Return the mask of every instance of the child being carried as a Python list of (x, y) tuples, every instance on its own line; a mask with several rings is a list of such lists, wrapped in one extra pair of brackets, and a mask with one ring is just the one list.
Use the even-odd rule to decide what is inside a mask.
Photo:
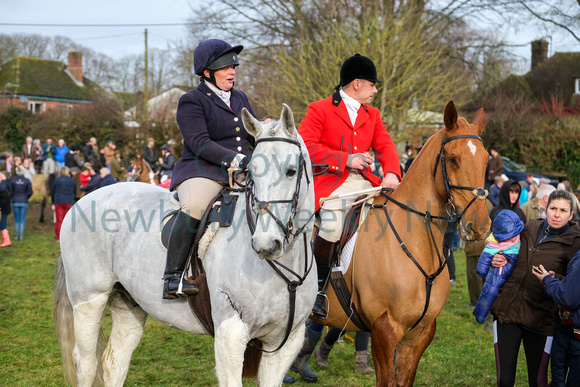
[[(496, 217), (492, 224), (492, 232), (486, 240), (486, 245), (484, 250), (479, 259), (476, 271), (480, 277), (486, 277), (478, 302), (473, 311), (476, 320), (482, 325), (485, 321), (488, 313), (499, 292), (499, 290), (505, 283), (511, 274), (515, 265), (521, 244), (519, 235), (524, 228), (524, 224), (516, 213), (510, 210), (502, 210)], [(507, 264), (501, 268), (491, 267), (493, 256), (499, 253), (505, 256), (507, 260)]]

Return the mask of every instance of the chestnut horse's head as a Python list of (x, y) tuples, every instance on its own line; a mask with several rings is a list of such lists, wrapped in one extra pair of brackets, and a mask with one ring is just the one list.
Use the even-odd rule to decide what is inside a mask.
[(142, 156), (138, 154), (137, 154), (133, 162), (132, 167), (135, 169), (140, 169), (142, 168), (143, 160)]
[(445, 127), (441, 145), (441, 174), (445, 184), (441, 187), (446, 191), (440, 193), (448, 196), (448, 205), (455, 208), (459, 217), (458, 230), (463, 240), (471, 240), (482, 239), (489, 230), (490, 221), (487, 212), (484, 187), (485, 177), (485, 172), (489, 157), (480, 138), (486, 123), (486, 116), (482, 108), (476, 112), (474, 120), (471, 124), (463, 117), (459, 117), (453, 102), (449, 102), (445, 110), (444, 119)]

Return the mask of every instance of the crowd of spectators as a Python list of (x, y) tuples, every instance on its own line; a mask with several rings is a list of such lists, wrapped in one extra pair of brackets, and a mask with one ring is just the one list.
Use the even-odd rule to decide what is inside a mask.
[[(73, 204), (82, 197), (102, 187), (124, 181), (131, 181), (132, 168), (125, 169), (120, 152), (113, 141), (107, 141), (102, 148), (98, 146), (97, 139), (93, 137), (86, 141), (83, 147), (76, 143), (68, 146), (65, 140), (60, 138), (56, 145), (51, 138), (47, 138), (42, 146), (40, 140), (28, 136), (20, 154), (6, 153), (4, 162), (0, 163), (0, 233), (2, 237), (0, 247), (11, 245), (10, 237), (6, 225), (8, 215), (14, 212), (14, 240), (23, 240), (26, 213), (28, 206), (28, 199), (33, 195), (33, 180), (35, 175), (44, 175), (46, 196), (51, 199), (55, 213), (55, 240), (59, 241), (60, 225), (64, 217)], [(175, 160), (169, 144), (164, 144), (161, 148), (162, 157), (158, 158), (154, 140), (151, 137), (143, 150), (143, 156), (157, 176), (157, 181), (163, 182), (170, 181)]]

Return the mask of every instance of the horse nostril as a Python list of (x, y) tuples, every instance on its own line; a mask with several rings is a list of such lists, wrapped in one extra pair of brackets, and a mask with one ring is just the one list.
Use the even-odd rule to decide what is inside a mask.
[(469, 232), (473, 231), (473, 222), (469, 222), (466, 227), (466, 230)]
[(277, 240), (274, 240), (272, 244), (273, 244), (272, 248), (270, 250), (270, 254), (274, 255), (278, 253), (279, 253), (282, 248), (282, 244), (281, 241), (276, 239)]

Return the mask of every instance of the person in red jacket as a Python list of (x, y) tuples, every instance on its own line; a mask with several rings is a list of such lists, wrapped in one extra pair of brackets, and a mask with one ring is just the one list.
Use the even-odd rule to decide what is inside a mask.
[[(306, 144), (313, 164), (326, 164), (330, 167), (328, 172), (314, 178), (314, 186), (316, 202), (316, 211), (320, 210), (317, 222), (320, 229), (314, 241), (314, 253), (318, 268), (319, 292), (313, 310), (313, 315), (325, 319), (327, 314), (325, 304), (327, 280), (332, 260), (335, 255), (342, 230), (348, 204), (355, 201), (355, 196), (328, 201), (320, 208), (320, 199), (334, 195), (350, 193), (373, 187), (398, 188), (401, 174), (399, 156), (383, 121), (379, 110), (369, 105), (377, 90), (376, 85), (378, 81), (376, 68), (372, 60), (359, 54), (345, 60), (340, 71), (340, 83), (331, 97), (311, 103), (299, 127), (299, 132)], [(382, 180), (373, 174), (371, 168), (373, 157), (369, 152), (372, 147), (374, 156), (382, 165), (384, 176)]]

